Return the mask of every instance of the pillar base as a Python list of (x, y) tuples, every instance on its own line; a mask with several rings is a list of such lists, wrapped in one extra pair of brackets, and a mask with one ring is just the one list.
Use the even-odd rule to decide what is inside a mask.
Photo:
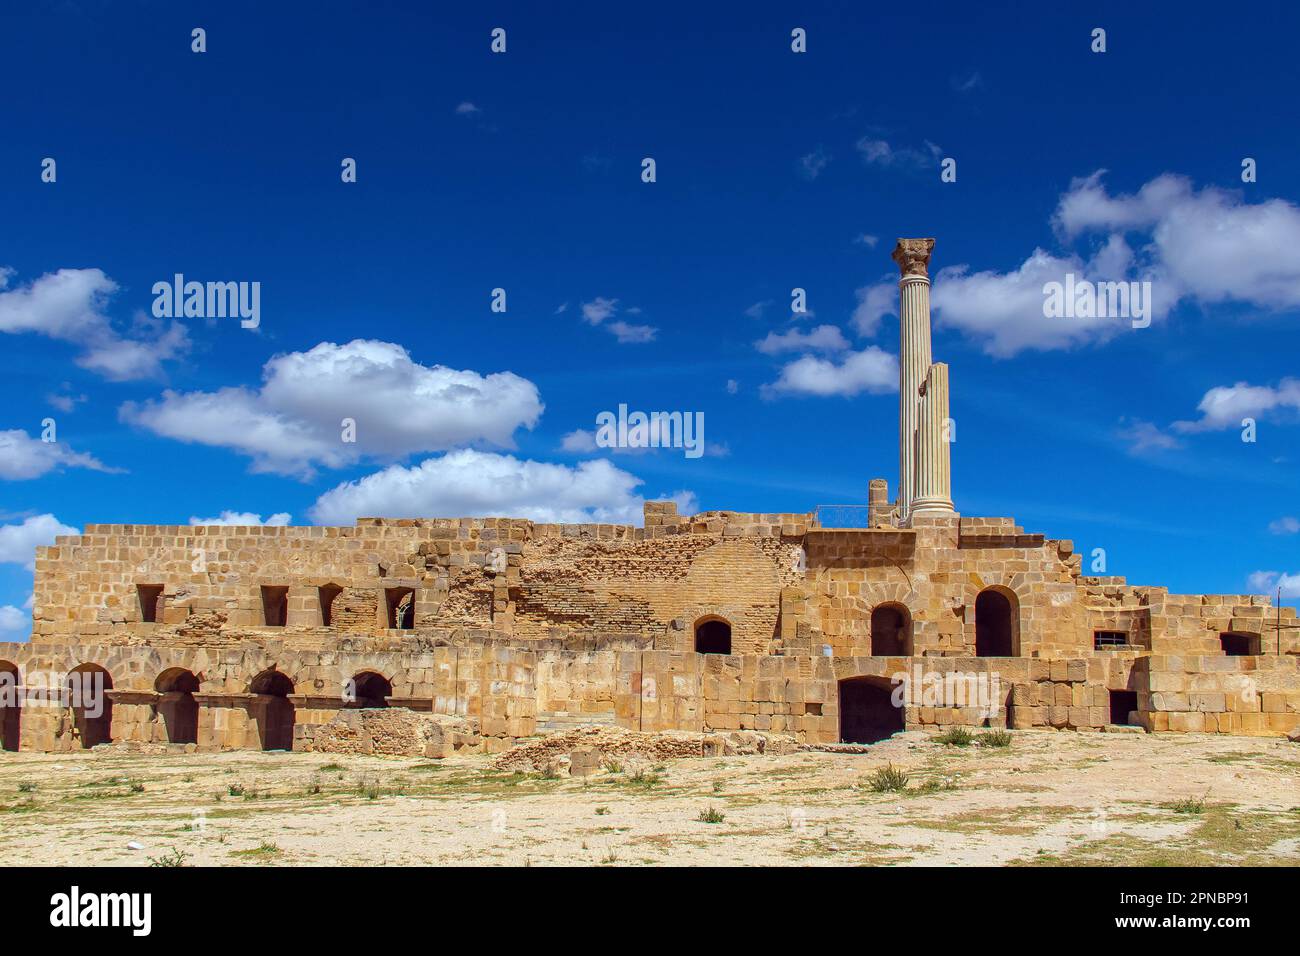
[(913, 500), (909, 515), (909, 519), (918, 515), (931, 514), (951, 514), (956, 512), (952, 500), (945, 498), (918, 498)]

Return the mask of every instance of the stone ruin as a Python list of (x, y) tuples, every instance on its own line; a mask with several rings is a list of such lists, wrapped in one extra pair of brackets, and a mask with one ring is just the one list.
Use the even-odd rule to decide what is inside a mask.
[(671, 502), (646, 503), (643, 526), (547, 524), (508, 518), (361, 519), (352, 527), (212, 527), (101, 524), (37, 550), (31, 642), (0, 644), (0, 744), (6, 749), (57, 751), (113, 743), (227, 749), (499, 753), (539, 735), (589, 724), (640, 733), (771, 734), (814, 746), (877, 741), (901, 729), (961, 726), (1095, 730), (1127, 724), (1157, 731), (1287, 736), (1300, 728), (1300, 638), (1295, 611), (1255, 595), (1181, 595), (1114, 577), (1086, 576), (1072, 543), (1025, 531), (1012, 518), (958, 515), (951, 500), (947, 365), (931, 362), (928, 264), (934, 240), (904, 239), (893, 254), (901, 269), (900, 487), (892, 502), (884, 479), (871, 480), (867, 505), (800, 513), (678, 512)]

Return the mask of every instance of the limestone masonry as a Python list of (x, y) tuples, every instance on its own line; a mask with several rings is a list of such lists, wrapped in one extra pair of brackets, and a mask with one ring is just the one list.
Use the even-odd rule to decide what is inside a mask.
[[(789, 735), (806, 743), (871, 742), (903, 728), (952, 725), (1093, 730), (1123, 723), (1160, 731), (1285, 735), (1300, 727), (1300, 636), (1295, 613), (1252, 595), (1177, 595), (1115, 577), (1087, 577), (1071, 542), (1026, 532), (1009, 517), (965, 517), (953, 511), (948, 436), (948, 366), (931, 362), (928, 267), (933, 239), (901, 239), (893, 255), (900, 267), (900, 488), (891, 502), (883, 479), (872, 480), (866, 506), (805, 514), (678, 513), (672, 503), (646, 503), (643, 526), (543, 524), (508, 518), (360, 519), (354, 527), (222, 527), (95, 525), (37, 551), (32, 642), (0, 644), (0, 724), (4, 749), (63, 750), (109, 742), (222, 748), (399, 750), (413, 745), (436, 757), (465, 748), (501, 751), (528, 737), (581, 724), (608, 724), (634, 731), (755, 731)], [(443, 719), (414, 722), (348, 713), (400, 707)]]

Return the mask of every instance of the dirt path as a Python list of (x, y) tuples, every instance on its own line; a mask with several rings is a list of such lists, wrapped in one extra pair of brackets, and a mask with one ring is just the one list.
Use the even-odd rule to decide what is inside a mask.
[[(647, 769), (560, 779), (494, 772), (487, 757), (430, 760), (297, 754), (144, 755), (105, 751), (68, 755), (0, 754), (0, 849), (11, 862), (64, 865), (147, 864), (167, 858), (191, 865), (313, 865), (457, 864), (480, 865), (694, 864), (837, 865), (884, 864), (1300, 864), (1300, 747), (1282, 740), (1183, 735), (1116, 735), (1021, 731), (1008, 748), (944, 746), (919, 733), (902, 734), (862, 755), (818, 753), (672, 760)], [(903, 792), (874, 792), (868, 783), (876, 770), (891, 764), (909, 775)]]

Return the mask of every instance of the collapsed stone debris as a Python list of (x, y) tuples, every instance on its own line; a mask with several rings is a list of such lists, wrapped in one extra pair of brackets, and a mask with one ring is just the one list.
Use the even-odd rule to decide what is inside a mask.
[[(225, 527), (95, 524), (37, 550), (31, 643), (0, 643), (0, 746), (48, 752), (113, 744), (444, 755), (464, 750), (500, 754), (538, 736), (592, 723), (606, 732), (688, 735), (670, 746), (697, 752), (709, 738), (796, 741), (802, 745), (869, 744), (902, 730), (972, 726), (1092, 731), (1120, 725), (1160, 731), (1286, 736), (1300, 729), (1300, 633), (1294, 608), (1273, 608), (1265, 595), (1171, 595), (1166, 588), (1086, 575), (1072, 542), (1027, 532), (1011, 518), (961, 515), (953, 507), (948, 439), (948, 368), (930, 357), (928, 266), (934, 240), (905, 238), (894, 252), (901, 271), (900, 488), (891, 502), (885, 479), (871, 479), (866, 505), (799, 513), (678, 512), (671, 502), (647, 502), (643, 526), (547, 524), (512, 518), (361, 518), (353, 527)], [(564, 740), (545, 745), (581, 769), (610, 745)], [(70, 685), (91, 688), (91, 696), (61, 693)], [(537, 766), (528, 743), (518, 759)]]

